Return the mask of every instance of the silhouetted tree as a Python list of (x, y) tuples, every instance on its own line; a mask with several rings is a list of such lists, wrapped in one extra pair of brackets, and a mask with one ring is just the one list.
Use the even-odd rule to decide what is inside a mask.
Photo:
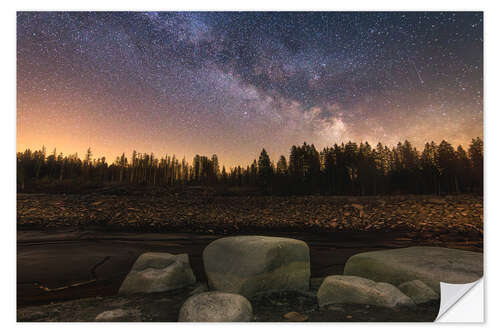
[(283, 176), (285, 176), (288, 172), (287, 162), (285, 156), (281, 155), (279, 161), (278, 159), (277, 168), (277, 174)]
[(269, 185), (271, 182), (273, 175), (273, 171), (270, 159), (265, 149), (262, 149), (261, 153), (259, 157), (258, 166), (258, 180), (259, 184), (265, 187)]
[(134, 150), (129, 162), (124, 153), (109, 165), (104, 157), (92, 159), (92, 149), (88, 149), (82, 161), (76, 154), (65, 156), (54, 149), (47, 157), (45, 146), (40, 150), (26, 150), (16, 154), (18, 189), (24, 190), (33, 184), (47, 184), (54, 183), (70, 185), (85, 182), (100, 183), (124, 183), (161, 186), (226, 184), (232, 186), (260, 186), (267, 191), (283, 194), (306, 193), (322, 193), (340, 195), (372, 195), (402, 193), (430, 194), (468, 193), (472, 192), (483, 193), (483, 141), (479, 138), (474, 138), (467, 152), (460, 146), (455, 150), (451, 144), (444, 140), (437, 146), (434, 142), (426, 143), (421, 153), (407, 140), (391, 148), (378, 143), (374, 150), (368, 142), (358, 144), (351, 142), (326, 147), (319, 153), (314, 146), (305, 142), (300, 146), (291, 146), (289, 160), (281, 155), (275, 167), (265, 149), (261, 151), (259, 158), (246, 167), (236, 166), (227, 170), (225, 166), (219, 172), (219, 161), (216, 154), (209, 156), (194, 155), (192, 166), (184, 158), (180, 162), (175, 155), (158, 158), (152, 153), (138, 153)]
[(483, 193), (483, 141), (478, 137), (472, 140), (471, 144), (470, 144), (468, 153), (472, 166), (473, 183), (474, 191), (481, 193)]

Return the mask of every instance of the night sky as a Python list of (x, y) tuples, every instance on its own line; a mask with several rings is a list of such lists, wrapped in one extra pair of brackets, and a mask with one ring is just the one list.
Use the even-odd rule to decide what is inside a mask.
[(217, 153), (221, 162), (227, 166), (251, 163), (264, 146), (275, 162), (281, 153), (287, 157), (292, 144), (313, 143), (318, 149), (347, 141), (393, 144), (407, 139), (421, 149), (425, 142), (446, 140), (454, 145), (468, 145), (473, 137), (483, 137), (483, 13), (451, 12), (397, 13), (343, 12), (285, 13), (144, 12), (57, 13), (18, 12), (17, 17), (17, 150), (46, 148), (49, 153), (54, 148), (67, 154), (77, 152), (82, 158), (87, 147), (93, 147), (94, 157), (105, 156), (111, 162), (124, 151), (129, 157), (132, 151), (185, 156), (189, 162), (196, 153), (207, 155)]

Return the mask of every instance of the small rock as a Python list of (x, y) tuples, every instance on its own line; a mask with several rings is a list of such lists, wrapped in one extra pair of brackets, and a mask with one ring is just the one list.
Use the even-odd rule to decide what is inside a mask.
[(33, 312), (23, 315), (21, 319), (23, 321), (36, 321), (47, 318), (49, 314), (50, 313), (40, 311), (37, 311)]
[(160, 292), (182, 288), (189, 285), (194, 284), (196, 280), (189, 264), (188, 254), (173, 255), (168, 253), (151, 253), (143, 253), (135, 262), (130, 272), (124, 280), (119, 290), (119, 294), (145, 293)]
[(340, 307), (342, 306), (333, 305), (329, 305), (325, 308), (327, 308), (327, 310), (334, 311), (345, 312), (344, 308)]
[(410, 307), (414, 306), (414, 302), (393, 285), (386, 283), (378, 283), (374, 281), (355, 276), (337, 275), (329, 276), (325, 279), (320, 288), (317, 295), (318, 301), (320, 307), (331, 304), (366, 304), (394, 308), (401, 306), (405, 306)]
[(359, 204), (352, 204), (351, 206), (355, 208), (360, 211), (363, 211), (363, 205)]
[(179, 322), (247, 322), (251, 320), (253, 316), (252, 306), (246, 298), (240, 295), (214, 291), (216, 292), (207, 292), (198, 294), (190, 297), (186, 301), (182, 306), (179, 313)]
[(297, 312), (293, 311), (294, 312), (289, 312), (282, 316), (286, 319), (289, 321), (298, 322), (303, 322), (308, 320), (308, 316), (301, 314)]
[(445, 204), (447, 203), (446, 200), (437, 198), (434, 198), (426, 200), (430, 203), (437, 204)]
[(423, 282), (419, 280), (415, 280), (407, 282), (402, 284), (398, 287), (401, 291), (412, 299), (416, 304), (420, 304), (435, 300), (439, 300), (439, 295), (432, 289)]
[(122, 320), (127, 317), (135, 314), (134, 311), (129, 311), (121, 309), (117, 309), (113, 310), (105, 311), (96, 316), (95, 321), (118, 321)]

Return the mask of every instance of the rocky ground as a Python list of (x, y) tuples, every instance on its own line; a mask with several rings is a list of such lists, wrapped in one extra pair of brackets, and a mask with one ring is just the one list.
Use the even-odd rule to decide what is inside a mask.
[[(158, 233), (118, 232), (69, 229), (64, 228), (56, 230), (18, 230), (17, 235), (17, 302), (19, 307), (96, 296), (111, 296), (116, 294), (122, 282), (136, 260), (144, 252), (166, 252), (174, 254), (188, 253), (189, 262), (198, 281), (207, 281), (202, 258), (202, 253), (206, 246), (224, 235), (215, 235), (188, 233)], [(269, 236), (286, 237), (303, 240), (310, 246), (311, 273), (312, 277), (321, 277), (343, 273), (345, 264), (349, 258), (357, 253), (414, 246), (441, 246), (478, 252), (482, 252), (482, 241), (450, 239), (445, 242), (428, 239), (413, 239), (400, 232), (344, 232), (330, 233), (290, 232), (269, 232), (261, 233)]]
[(322, 232), (353, 231), (394, 231), (405, 232), (411, 238), (443, 240), (452, 235), (471, 240), (482, 240), (483, 232), (483, 198), (479, 196), (464, 195), (443, 197), (429, 196), (349, 197), (319, 196), (301, 196), (287, 197), (265, 196), (231, 196), (197, 195), (178, 193), (157, 196), (144, 194), (134, 195), (101, 194), (97, 193), (82, 195), (44, 194), (17, 194), (17, 217), (18, 229), (57, 229), (62, 227), (103, 228), (107, 230), (191, 232), (221, 234), (250, 231), (299, 231)]
[[(120, 315), (111, 320), (109, 316), (105, 321), (177, 322), (180, 307), (197, 286), (190, 287), (173, 291), (150, 294), (140, 294), (126, 296), (94, 297), (65, 302), (19, 308), (17, 312), (17, 320), (21, 322), (86, 322), (99, 321), (99, 315), (106, 311), (111, 311)], [(306, 321), (321, 322), (429, 322), (434, 321), (439, 311), (439, 302), (431, 302), (419, 305), (412, 309), (392, 309), (368, 305), (344, 304), (332, 305), (321, 308), (319, 307), (314, 293), (317, 289), (312, 288), (312, 292), (283, 292), (257, 296), (249, 299), (252, 305), (254, 315), (252, 320), (259, 322), (280, 322), (295, 321), (302, 322)]]
[[(201, 284), (206, 281), (201, 255), (203, 250), (210, 242), (225, 235), (258, 234), (303, 239), (311, 248), (311, 273), (313, 278), (342, 273), (347, 259), (353, 255), (361, 252), (421, 245), (438, 246), (483, 252), (483, 197), (467, 195), (442, 197), (429, 196), (349, 197), (307, 196), (282, 197), (268, 196), (219, 196), (208, 193), (159, 193), (140, 191), (136, 193), (96, 191), (86, 194), (17, 194), (17, 267), (18, 321), (93, 321), (104, 311), (120, 310), (120, 321), (176, 321), (180, 307), (195, 287), (170, 292), (122, 297), (116, 295), (119, 287), (134, 262), (141, 253), (152, 251), (175, 253), (187, 253), (197, 279)], [(401, 309), (396, 310), (364, 305), (342, 305), (319, 308), (316, 298), (310, 293), (287, 292), (251, 298), (255, 321), (433, 321), (439, 310), (437, 302), (420, 305), (414, 310)]]

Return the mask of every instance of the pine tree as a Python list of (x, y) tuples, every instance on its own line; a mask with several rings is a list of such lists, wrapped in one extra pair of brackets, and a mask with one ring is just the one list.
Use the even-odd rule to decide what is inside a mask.
[(279, 160), (277, 164), (277, 173), (282, 176), (286, 175), (288, 172), (287, 162), (285, 156), (281, 155)]
[(483, 193), (483, 141), (478, 137), (472, 140), (471, 144), (470, 144), (468, 153), (472, 165), (473, 181), (474, 187), (476, 192)]
[(273, 171), (270, 159), (265, 149), (262, 149), (261, 153), (259, 157), (258, 166), (258, 179), (260, 184), (264, 186), (266, 186), (270, 184), (272, 179), (273, 173)]

